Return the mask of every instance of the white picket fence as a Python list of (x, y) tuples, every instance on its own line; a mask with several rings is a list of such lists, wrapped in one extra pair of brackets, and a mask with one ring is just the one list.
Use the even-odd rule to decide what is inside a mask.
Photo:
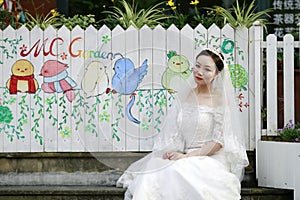
[[(77, 26), (71, 31), (64, 27), (58, 30), (50, 27), (43, 31), (37, 27), (30, 31), (23, 27), (17, 30), (9, 27), (0, 32), (0, 64), (1, 68), (0, 87), (0, 152), (69, 152), (88, 151), (92, 152), (103, 151), (146, 151), (151, 149), (154, 137), (161, 132), (168, 107), (177, 97), (161, 83), (165, 72), (168, 67), (168, 60), (173, 54), (169, 52), (175, 51), (177, 55), (186, 57), (189, 62), (188, 69), (192, 68), (196, 56), (203, 48), (210, 47), (221, 50), (232, 72), (238, 72), (238, 77), (232, 77), (237, 97), (236, 101), (246, 133), (247, 149), (251, 150), (255, 148), (255, 134), (261, 130), (257, 125), (260, 120), (260, 116), (255, 117), (255, 112), (260, 112), (255, 89), (260, 88), (259, 73), (254, 75), (260, 66), (260, 57), (262, 30), (260, 26), (235, 30), (228, 25), (221, 29), (214, 25), (206, 30), (201, 24), (194, 29), (187, 25), (181, 31), (173, 25), (166, 29), (159, 26), (153, 29), (145, 26), (139, 30), (132, 27), (125, 30), (118, 26), (111, 30), (104, 26), (97, 30), (91, 26), (84, 30)], [(130, 95), (123, 95), (107, 92), (106, 88), (112, 88), (112, 79), (115, 73), (113, 69), (116, 61), (123, 58), (130, 59), (137, 69), (147, 58), (148, 66), (148, 71), (136, 90), (136, 101), (132, 108), (132, 115), (139, 120), (140, 124), (130, 121), (125, 115), (127, 103), (131, 100)], [(11, 95), (6, 82), (12, 79), (13, 72), (11, 67), (22, 68), (28, 60), (34, 68), (33, 74), (38, 87), (33, 93), (21, 92)], [(59, 88), (55, 88), (55, 84), (48, 84), (45, 78), (39, 75), (44, 69), (44, 73), (50, 73), (53, 81), (53, 77), (57, 78), (58, 70), (63, 66), (67, 66), (63, 71), (69, 78), (64, 78), (75, 82), (77, 86), (68, 89), (62, 88), (63, 92), (59, 93)], [(93, 94), (89, 94), (89, 85), (99, 83), (99, 87), (93, 90)], [(104, 66), (102, 70), (93, 71), (93, 65)], [(31, 83), (24, 79), (22, 87), (28, 88)], [(22, 82), (18, 79), (17, 84)]]
[[(267, 114), (266, 121), (266, 129), (261, 127), (261, 113), (258, 106), (263, 106), (262, 85), (263, 85), (262, 72), (262, 65), (257, 65), (255, 73), (256, 93), (255, 98), (255, 102), (257, 106), (256, 119), (256, 136), (257, 140), (256, 155), (256, 176), (258, 180), (258, 186), (267, 187), (287, 189), (294, 190), (294, 200), (300, 200), (300, 183), (299, 179), (300, 175), (299, 169), (300, 159), (300, 147), (299, 143), (293, 142), (288, 142), (268, 141), (260, 140), (262, 135), (266, 135), (271, 136), (278, 135), (278, 129), (290, 122), (294, 123), (299, 120), (300, 81), (299, 78), (300, 72), (299, 66), (295, 66), (295, 53), (299, 52), (300, 45), (300, 41), (295, 41), (294, 37), (290, 34), (285, 35), (282, 41), (278, 41), (275, 35), (271, 34), (266, 37), (266, 41), (261, 41), (260, 49), (258, 51), (260, 55), (265, 51), (265, 55), (266, 68), (265, 72), (266, 78), (265, 80), (266, 84), (265, 90), (266, 90), (265, 100)], [(278, 53), (283, 54), (283, 65), (282, 69), (278, 70)], [(282, 112), (283, 108), (283, 119), (279, 119), (278, 111)], [(282, 99), (277, 97), (282, 95)], [(280, 120), (282, 124), (277, 124)], [(283, 106), (282, 103), (279, 101), (283, 101)]]
[[(256, 124), (257, 130), (262, 130), (257, 132), (257, 139), (260, 139), (260, 135), (278, 135), (277, 130), (281, 128), (278, 124), (278, 109), (283, 110), (283, 122), (285, 126), (290, 120), (294, 124), (296, 121), (296, 112), (300, 110), (296, 110), (296, 95), (300, 96), (297, 90), (295, 94), (295, 88), (299, 90), (300, 87), (298, 78), (299, 68), (295, 66), (295, 52), (299, 51), (300, 41), (295, 41), (293, 35), (289, 34), (285, 35), (282, 41), (277, 41), (277, 36), (271, 34), (266, 37), (266, 41), (261, 41), (261, 49), (260, 54), (263, 50), (266, 54), (265, 63), (266, 61), (266, 96), (266, 121), (267, 125), (266, 129), (262, 129), (260, 120), (261, 116), (260, 112), (256, 112)], [(263, 81), (261, 73), (263, 69), (261, 68), (257, 68), (255, 80), (259, 93), (256, 93), (255, 101), (257, 105), (263, 105), (262, 90)], [(277, 90), (279, 86), (279, 82), (283, 80), (282, 85), (283, 99), (279, 100), (283, 102), (283, 106), (278, 104)], [(282, 74), (282, 78), (278, 79), (280, 74), (278, 72), (278, 55), (279, 53), (283, 55), (283, 69), (281, 70)]]

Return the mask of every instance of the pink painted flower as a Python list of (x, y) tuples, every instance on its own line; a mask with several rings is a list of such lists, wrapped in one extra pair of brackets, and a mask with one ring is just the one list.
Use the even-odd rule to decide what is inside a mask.
[(24, 43), (19, 49), (22, 51), (26, 51), (27, 49), (27, 47)]
[(67, 59), (67, 55), (64, 51), (60, 56), (62, 60), (66, 60)]

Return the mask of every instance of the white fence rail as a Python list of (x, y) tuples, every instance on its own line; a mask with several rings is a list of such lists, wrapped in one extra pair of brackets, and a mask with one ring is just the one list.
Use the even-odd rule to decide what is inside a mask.
[[(254, 27), (235, 30), (228, 25), (221, 29), (214, 25), (207, 29), (200, 25), (194, 29), (187, 25), (181, 31), (172, 25), (167, 30), (159, 26), (153, 29), (145, 26), (139, 30), (131, 27), (124, 31), (119, 25), (112, 30), (104, 26), (97, 30), (93, 27), (88, 27), (85, 31), (78, 26), (71, 31), (64, 27), (58, 30), (50, 27), (43, 31), (36, 27), (30, 31), (23, 27), (15, 31), (10, 27), (0, 32), (0, 91), (0, 152), (46, 152), (66, 151), (70, 152), (85, 151), (143, 151), (151, 149), (154, 136), (160, 133), (168, 107), (176, 98), (170, 89), (175, 89), (168, 83), (174, 78), (186, 78), (192, 67), (196, 56), (204, 47), (211, 47), (219, 49), (223, 53), (232, 73), (237, 75), (232, 77), (233, 84), (236, 88), (237, 102), (247, 137), (247, 149), (252, 150), (255, 146), (255, 114), (254, 89), (258, 83), (254, 81), (255, 67), (258, 63), (257, 51), (260, 47), (261, 27)], [(147, 61), (148, 67), (147, 73), (135, 89), (135, 95), (124, 95), (111, 92), (117, 61), (122, 64), (131, 61), (132, 67), (137, 68)], [(182, 67), (182, 72), (177, 73), (167, 72), (173, 68), (168, 61), (173, 56), (188, 60), (188, 64)], [(136, 97), (130, 113), (136, 120), (128, 118), (127, 104), (132, 100), (131, 96)]]

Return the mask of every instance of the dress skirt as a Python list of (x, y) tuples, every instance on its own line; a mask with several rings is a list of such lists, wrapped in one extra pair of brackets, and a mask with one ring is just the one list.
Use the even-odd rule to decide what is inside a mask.
[(128, 187), (125, 196), (125, 200), (133, 199), (134, 200), (238, 200), (241, 198), (240, 193), (241, 187), (240, 182), (237, 176), (230, 172), (226, 166), (226, 162), (222, 162), (222, 155), (218, 154), (214, 156), (195, 156), (181, 159), (174, 161), (167, 160), (157, 157), (153, 157), (148, 161), (147, 166), (149, 170), (145, 169), (140, 173), (134, 176), (129, 176), (124, 173), (118, 182), (123, 182), (123, 186)]

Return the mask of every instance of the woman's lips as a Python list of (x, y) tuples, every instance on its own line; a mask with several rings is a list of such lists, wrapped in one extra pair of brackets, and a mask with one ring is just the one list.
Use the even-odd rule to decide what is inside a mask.
[(198, 80), (203, 80), (203, 78), (201, 77), (194, 77)]

